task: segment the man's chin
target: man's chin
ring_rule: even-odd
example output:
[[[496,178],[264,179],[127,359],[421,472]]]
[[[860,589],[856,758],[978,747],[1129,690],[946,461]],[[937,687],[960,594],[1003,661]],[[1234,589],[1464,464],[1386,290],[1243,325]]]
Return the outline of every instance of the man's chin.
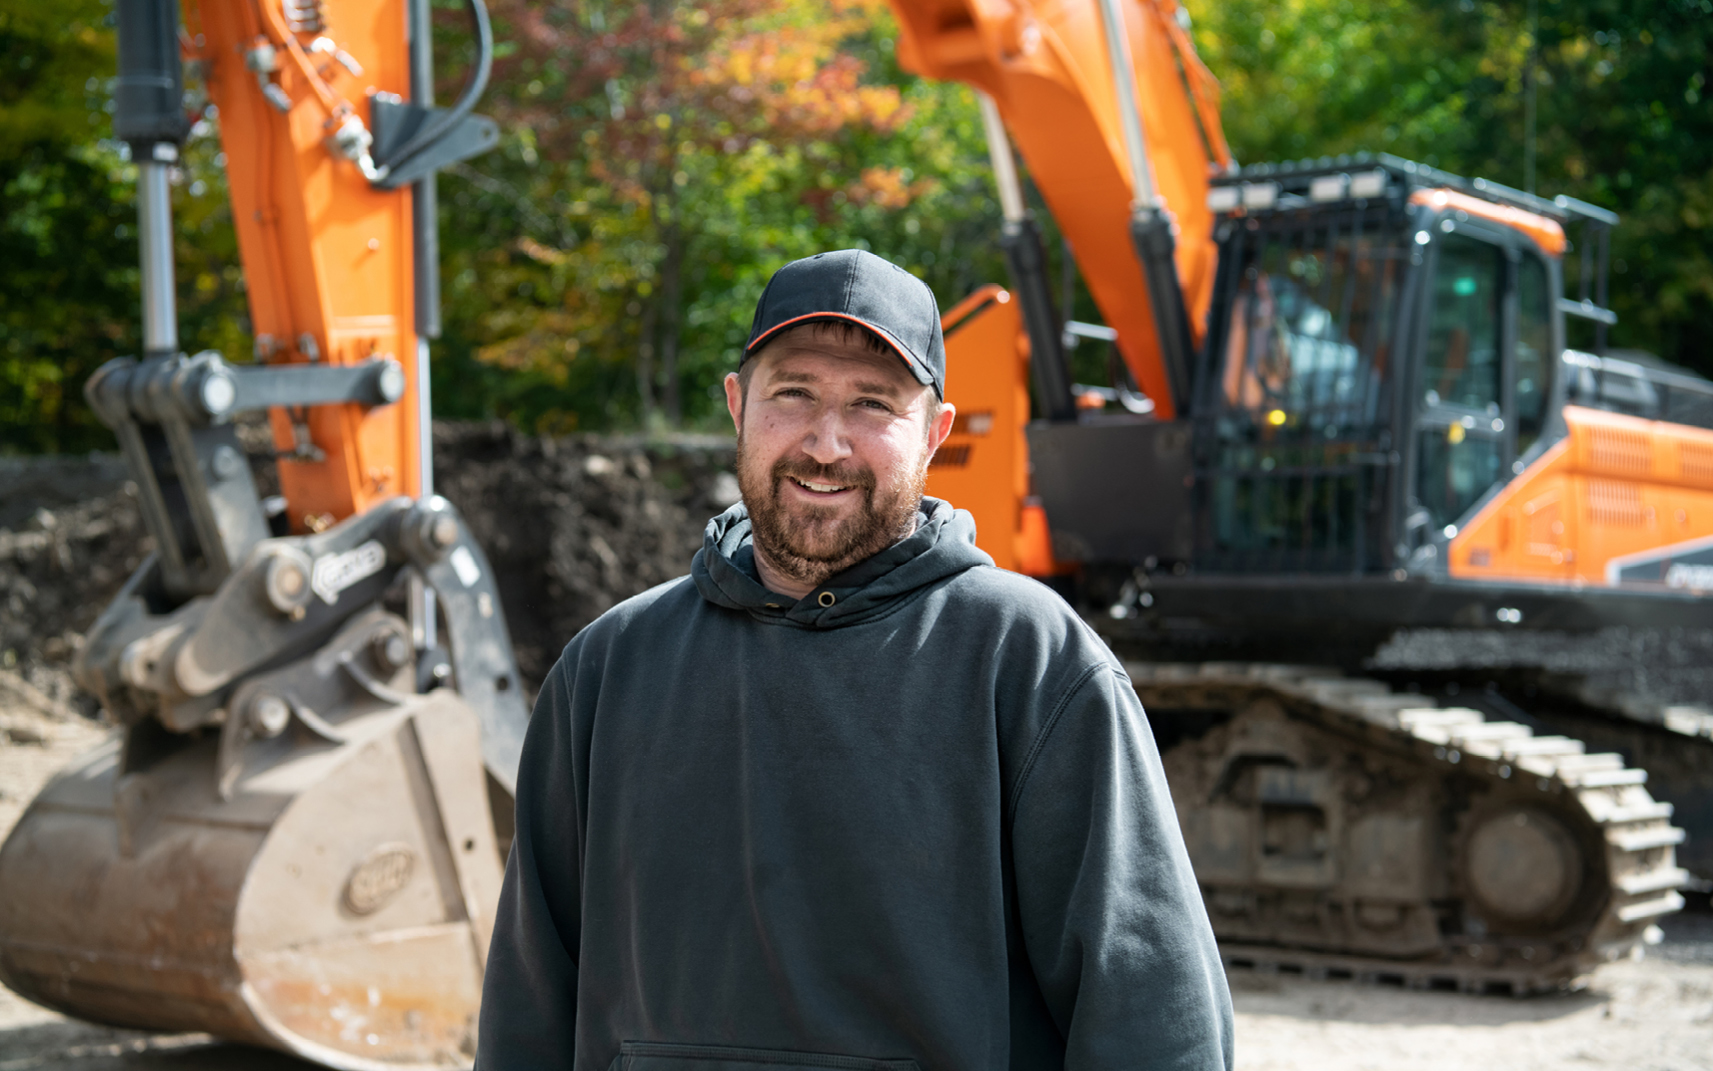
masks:
[[[787,514],[786,550],[793,556],[803,561],[821,564],[834,564],[852,553],[852,522],[831,525],[804,522]]]

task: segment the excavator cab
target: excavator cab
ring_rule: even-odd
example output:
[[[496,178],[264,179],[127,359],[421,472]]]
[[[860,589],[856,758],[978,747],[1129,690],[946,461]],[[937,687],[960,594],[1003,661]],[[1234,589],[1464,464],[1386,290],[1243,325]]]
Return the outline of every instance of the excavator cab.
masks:
[[[1370,650],[1398,627],[1595,627],[1610,623],[1689,623],[1702,613],[1695,589],[1663,583],[1664,576],[1691,577],[1713,527],[1713,510],[1695,470],[1652,462],[1713,447],[1706,425],[1713,385],[1687,373],[1567,348],[1571,318],[1588,322],[1596,351],[1615,316],[1605,308],[1604,252],[1615,215],[1565,197],[1551,201],[1385,155],[1280,167],[1260,165],[1210,185],[1218,266],[1188,401],[1175,420],[1098,409],[1027,426],[1033,492],[1044,507],[1057,569],[1074,564],[1097,599],[1109,599],[1134,630],[1171,616],[1177,636],[1190,624],[1221,633],[1299,635],[1305,598],[1353,652]],[[1564,297],[1565,254],[1581,252],[1581,298]],[[1617,504],[1575,516],[1564,506],[1592,495]],[[1633,561],[1661,582],[1633,582]],[[1147,460],[1115,470],[1114,456]],[[1639,522],[1619,532],[1625,509]],[[1648,529],[1648,516],[1678,522]],[[1629,463],[1612,450],[1631,442]]]
[[[1205,514],[1197,565],[1207,570],[1364,574],[1430,566],[1460,522],[1493,489],[1539,453],[1549,418],[1563,405],[1556,356],[1563,348],[1558,254],[1564,242],[1555,219],[1537,216],[1526,231],[1501,218],[1523,211],[1455,191],[1464,183],[1400,161],[1396,164],[1263,172],[1261,179],[1214,187],[1221,269],[1198,377],[1196,466]]]

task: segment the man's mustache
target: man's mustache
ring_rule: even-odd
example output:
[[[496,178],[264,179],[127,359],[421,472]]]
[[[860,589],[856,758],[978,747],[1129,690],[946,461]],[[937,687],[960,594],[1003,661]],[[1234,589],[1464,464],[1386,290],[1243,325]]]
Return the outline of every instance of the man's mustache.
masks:
[[[876,487],[876,479],[872,470],[866,467],[835,464],[830,465],[814,462],[811,458],[800,457],[782,457],[775,462],[771,471],[772,483],[776,494],[780,482],[787,477],[802,481],[858,488],[868,497]]]

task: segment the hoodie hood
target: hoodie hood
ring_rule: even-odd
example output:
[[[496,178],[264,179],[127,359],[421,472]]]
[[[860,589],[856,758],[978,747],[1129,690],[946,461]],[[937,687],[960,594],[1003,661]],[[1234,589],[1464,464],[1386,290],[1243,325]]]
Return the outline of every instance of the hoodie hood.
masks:
[[[694,557],[690,573],[702,597],[712,604],[810,628],[834,628],[865,621],[885,613],[910,595],[973,567],[993,564],[992,559],[975,545],[975,525],[971,514],[940,500],[923,497],[913,534],[829,579],[797,603],[763,586],[757,578],[750,517],[741,501],[708,523],[704,545]]]

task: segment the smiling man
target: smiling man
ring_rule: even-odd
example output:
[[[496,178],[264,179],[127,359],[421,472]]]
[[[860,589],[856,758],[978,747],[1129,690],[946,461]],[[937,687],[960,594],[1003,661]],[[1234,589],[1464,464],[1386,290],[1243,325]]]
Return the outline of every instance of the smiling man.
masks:
[[[1094,634],[1046,587],[998,568],[975,545],[970,515],[922,495],[929,460],[955,419],[944,399],[944,345],[932,292],[898,266],[850,249],[793,262],[764,291],[740,369],[726,378],[743,502],[712,521],[688,576],[623,602],[575,637],[543,685],[519,767],[516,834],[487,966],[478,1048],[478,1067],[715,1071],[1229,1068],[1233,1057],[1229,994],[1148,726],[1122,669]]]

